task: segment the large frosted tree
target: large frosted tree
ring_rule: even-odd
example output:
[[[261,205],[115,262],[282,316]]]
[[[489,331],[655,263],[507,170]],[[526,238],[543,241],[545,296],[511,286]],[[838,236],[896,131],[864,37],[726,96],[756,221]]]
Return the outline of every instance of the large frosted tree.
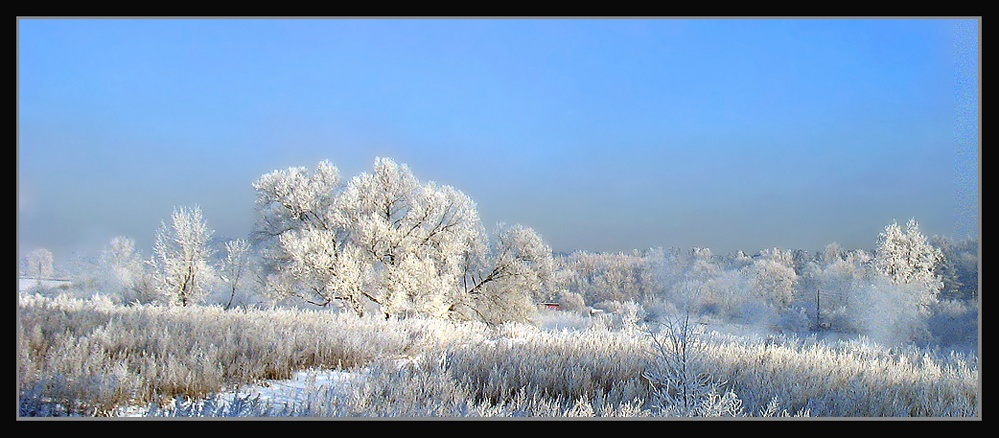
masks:
[[[553,283],[554,265],[551,249],[536,231],[526,226],[499,224],[489,247],[473,246],[465,253],[462,269],[460,293],[451,299],[449,310],[456,312],[472,312],[480,319],[490,323],[512,320],[526,320],[535,302],[544,297]]]
[[[377,158],[370,173],[366,172],[352,178],[344,191],[338,210],[350,230],[350,235],[371,269],[371,281],[369,289],[386,314],[419,314],[442,317],[451,305],[448,298],[456,284],[464,254],[478,241],[482,239],[480,222],[475,204],[467,195],[452,187],[431,182],[422,185],[407,166],[386,158]]]
[[[198,302],[204,295],[210,281],[215,275],[208,261],[213,255],[208,243],[213,233],[208,227],[199,207],[190,208],[180,207],[173,210],[170,226],[163,222],[155,235],[154,256],[151,262],[157,287],[162,297],[172,304],[188,306]]]
[[[294,167],[273,171],[262,176],[255,182],[257,219],[254,229],[254,242],[260,246],[263,271],[268,287],[280,297],[294,297],[315,305],[324,306],[336,302],[364,314],[362,282],[365,272],[357,261],[356,248],[348,244],[349,230],[338,212],[337,200],[344,189],[338,168],[324,159],[311,173],[306,167]]]
[[[518,294],[535,291],[535,283],[522,281],[527,275],[525,265],[546,252],[550,266],[551,252],[546,246],[531,246],[533,241],[521,230],[502,233],[496,246],[490,247],[473,201],[458,189],[432,182],[420,183],[407,166],[386,158],[376,158],[372,171],[359,174],[344,183],[334,165],[323,160],[313,173],[301,167],[267,173],[256,182],[258,219],[254,239],[261,245],[271,289],[286,297],[295,297],[319,306],[338,304],[364,315],[372,306],[386,317],[407,315],[476,317],[487,321],[513,318],[531,305],[530,301],[499,298],[500,293]],[[497,267],[517,275],[487,275]],[[513,301],[522,310],[510,312]],[[507,254],[520,254],[508,261]]]

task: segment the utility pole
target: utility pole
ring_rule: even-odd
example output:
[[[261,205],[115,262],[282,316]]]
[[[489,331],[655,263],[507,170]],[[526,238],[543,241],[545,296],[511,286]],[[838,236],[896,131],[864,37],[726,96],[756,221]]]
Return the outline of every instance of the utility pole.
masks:
[[[815,324],[816,330],[821,330],[822,328],[820,312],[820,302],[821,290],[817,288],[816,291],[816,307],[815,316],[816,322]]]

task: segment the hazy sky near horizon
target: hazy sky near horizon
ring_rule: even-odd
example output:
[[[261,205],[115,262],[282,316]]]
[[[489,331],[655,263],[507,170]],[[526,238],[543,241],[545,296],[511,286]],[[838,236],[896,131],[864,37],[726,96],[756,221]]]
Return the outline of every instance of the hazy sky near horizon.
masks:
[[[536,229],[555,250],[621,251],[653,247],[708,247],[717,253],[775,247],[817,250],[834,241],[846,248],[871,248],[886,224],[916,218],[925,235],[978,236],[980,225],[980,19],[666,19],[485,19],[68,19],[18,18],[18,256],[37,247],[49,248],[58,259],[72,251],[95,251],[119,234],[133,238],[148,256],[155,231],[177,206],[199,206],[217,237],[246,237],[254,220],[254,181],[268,171],[331,160],[346,179],[369,169],[377,156],[408,164],[420,180],[452,185],[472,197],[485,224],[520,223]]]

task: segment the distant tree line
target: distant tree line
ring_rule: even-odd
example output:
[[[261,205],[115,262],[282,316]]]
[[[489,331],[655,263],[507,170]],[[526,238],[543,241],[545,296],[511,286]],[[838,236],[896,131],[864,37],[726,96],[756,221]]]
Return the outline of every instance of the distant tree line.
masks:
[[[968,342],[976,336],[978,304],[978,239],[969,238],[959,241],[937,236],[927,238],[921,234],[915,219],[902,226],[895,222],[888,224],[879,236],[873,253],[861,249],[847,250],[836,243],[829,244],[820,252],[772,248],[751,256],[741,251],[726,255],[716,255],[707,248],[694,248],[690,250],[654,248],[626,253],[600,253],[579,251],[556,258],[556,301],[567,303],[568,309],[621,307],[621,303],[636,303],[645,313],[644,318],[652,319],[662,313],[679,309],[717,320],[798,333],[821,331],[863,334],[885,341],[896,342],[961,337]]]
[[[889,341],[928,340],[958,329],[938,326],[956,318],[966,323],[959,331],[968,332],[977,313],[979,240],[923,236],[914,218],[902,226],[894,221],[879,235],[873,253],[860,249],[848,250],[833,242],[818,253],[771,247],[751,256],[741,251],[719,256],[707,248],[655,248],[627,253],[576,252],[555,255],[537,232],[526,226],[500,224],[488,232],[481,222],[475,202],[452,186],[419,181],[407,166],[386,158],[376,158],[372,170],[344,180],[333,163],[322,161],[313,169],[294,167],[267,173],[254,182],[256,221],[250,236],[234,239],[215,238],[199,208],[178,207],[156,232],[152,256],[144,257],[129,237],[117,236],[104,248],[94,266],[78,266],[77,287],[95,290],[125,304],[155,303],[184,306],[210,304],[232,307],[316,306],[387,318],[425,316],[497,323],[530,320],[540,302],[558,302],[563,312],[628,314],[627,320],[651,319],[668,312],[689,312],[702,317],[793,332],[830,331],[865,334]],[[40,279],[52,275],[52,254],[40,248],[28,255],[22,272]]]

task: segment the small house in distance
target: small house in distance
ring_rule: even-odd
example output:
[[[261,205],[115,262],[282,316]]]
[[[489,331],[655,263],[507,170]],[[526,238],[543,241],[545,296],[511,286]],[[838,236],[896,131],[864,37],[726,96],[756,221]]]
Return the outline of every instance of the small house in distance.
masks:
[[[560,305],[556,302],[544,302],[539,304],[539,308],[543,309],[558,310],[559,306]]]

